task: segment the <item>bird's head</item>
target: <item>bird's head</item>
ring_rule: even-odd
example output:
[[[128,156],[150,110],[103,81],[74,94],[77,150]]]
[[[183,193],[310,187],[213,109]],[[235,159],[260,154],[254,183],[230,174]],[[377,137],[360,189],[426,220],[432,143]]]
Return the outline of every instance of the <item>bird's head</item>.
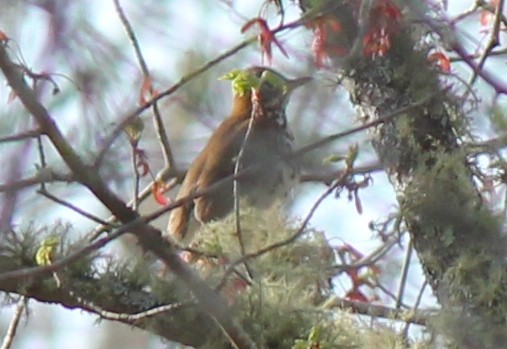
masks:
[[[247,102],[251,104],[251,97],[254,92],[259,99],[264,108],[269,109],[284,109],[292,92],[298,87],[311,80],[310,76],[296,79],[289,79],[272,69],[265,67],[254,66],[243,70],[233,70],[225,75],[220,79],[231,80],[235,103]]]

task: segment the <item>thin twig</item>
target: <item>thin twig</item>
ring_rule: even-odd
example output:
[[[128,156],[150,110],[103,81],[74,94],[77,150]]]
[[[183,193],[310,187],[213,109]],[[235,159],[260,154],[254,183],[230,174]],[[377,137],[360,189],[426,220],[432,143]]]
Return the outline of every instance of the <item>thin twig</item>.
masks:
[[[41,135],[41,131],[39,130],[30,130],[32,131],[27,131],[12,135],[3,137],[0,138],[0,143],[12,142],[25,140],[28,139],[37,137]]]
[[[408,276],[408,271],[410,267],[410,263],[413,250],[412,241],[409,236],[410,240],[406,249],[401,276],[398,287],[397,295],[396,300],[396,305],[395,305],[397,309],[401,306],[403,299]]]
[[[307,226],[317,209],[327,196],[328,196],[337,189],[350,173],[346,170],[341,177],[337,179],[336,183],[328,187],[328,188],[314,203],[297,231],[293,235],[288,238],[264,247],[254,252],[246,254],[236,260],[229,265],[221,281],[216,289],[219,290],[224,286],[228,277],[237,265],[241,264],[250,259],[256,258],[275,249],[288,245],[300,238],[304,233]]]
[[[145,59],[144,58],[138,41],[131,25],[118,0],[113,0],[118,15],[126,31],[130,41],[133,47],[144,78],[143,87],[144,89],[145,83],[149,82],[150,86],[150,92],[154,93],[153,87],[151,86],[152,82],[151,76]],[[165,165],[173,169],[175,166],[174,160],[166,130],[158,107],[158,102],[153,102],[154,122],[155,130],[160,143],[162,152],[164,157]],[[143,94],[145,91],[141,91]]]
[[[44,171],[47,169],[47,165],[42,141],[42,137],[43,136],[39,135],[36,137],[37,141],[37,147],[39,155],[40,163],[39,172],[40,170]],[[45,183],[43,180],[40,184],[42,190],[45,190]]]
[[[163,313],[169,312],[180,308],[185,305],[189,305],[189,302],[183,303],[178,303],[162,305],[156,307],[148,310],[130,314],[131,313],[119,313],[108,311],[78,296],[73,292],[71,292],[72,296],[76,299],[76,301],[82,305],[98,314],[101,318],[109,320],[118,321],[130,322],[131,323],[150,317]]]
[[[337,265],[333,267],[335,273],[340,273],[352,269],[356,269],[367,266],[373,265],[378,262],[382,258],[383,258],[388,251],[398,242],[399,238],[391,238],[372,252],[366,256],[355,262],[350,264],[345,264]]]
[[[47,198],[63,206],[68,208],[85,217],[99,224],[109,227],[109,229],[114,226],[105,221],[85,211],[79,207],[57,197],[48,192],[45,187],[41,187],[37,192]]]
[[[178,180],[181,180],[184,176],[186,172],[175,171],[166,167],[156,175],[154,180],[144,187],[138,194],[138,203],[140,204],[145,200],[152,195],[152,187],[156,181],[161,181],[166,182],[169,178],[173,178],[176,181],[172,184],[176,185]],[[108,226],[101,225],[96,227],[88,234],[87,238],[91,241],[95,240],[99,236],[103,233],[109,231]],[[116,223],[118,220],[116,216],[112,215],[106,221],[108,225]],[[134,204],[134,200],[132,200],[128,203],[128,207],[132,207]],[[167,210],[162,213],[168,212]],[[146,222],[150,222],[149,220]]]
[[[313,182],[319,182],[329,184],[335,179],[340,177],[344,170],[343,168],[339,170],[331,171],[317,171],[307,172],[300,175],[299,180],[300,183]],[[361,175],[370,174],[384,170],[382,166],[379,161],[375,161],[367,164],[356,167],[352,170],[351,175]]]
[[[303,147],[291,154],[289,158],[295,158],[301,156],[306,153],[319,148],[331,142],[370,128],[390,121],[396,117],[405,114],[413,109],[418,108],[429,102],[433,98],[444,92],[442,91],[438,91],[427,96],[409,105],[400,108],[384,116],[379,117],[375,120],[357,127],[325,137],[318,141],[309,145]]]
[[[144,76],[149,76],[149,72],[148,67],[144,58],[141,51],[139,43],[136,37],[132,27],[129,22],[129,21],[124,12],[118,0],[113,0],[115,8],[121,21],[123,26],[127,33],[127,35],[133,47],[138,61],[140,65],[142,71]]]
[[[500,42],[499,37],[502,13],[504,4],[504,0],[500,0],[495,10],[495,14],[493,27],[487,44],[477,64],[477,68],[472,72],[472,75],[468,84],[470,86],[472,86],[476,80],[480,71],[482,70],[485,64],[487,59],[494,48],[498,46]]]
[[[6,231],[11,225],[17,205],[19,193],[11,187],[7,187],[3,196],[2,204],[0,208],[0,231]],[[23,162],[27,159],[26,153],[30,147],[30,142],[24,142],[20,150],[8,157],[5,161],[9,165],[6,166],[7,174],[7,180],[11,181],[21,176],[21,167],[23,166]]]
[[[32,177],[15,181],[0,184],[0,193],[12,190],[12,191],[16,191],[20,190],[43,183],[52,182],[71,182],[75,178],[71,175],[52,172],[46,170],[44,171],[39,170],[39,174]],[[41,174],[42,171],[45,174]]]
[[[497,94],[507,94],[507,85],[497,78],[497,76],[485,69],[481,69],[477,63],[473,59],[464,47],[460,44],[458,39],[455,34],[448,31],[448,26],[444,26],[437,24],[434,20],[423,13],[419,13],[419,15],[422,19],[440,38],[446,44],[461,57],[464,62],[486,82],[494,89]],[[417,9],[413,7],[415,11],[419,11]]]
[[[503,48],[505,49],[500,49],[493,51],[492,50],[489,54],[489,57],[506,55],[507,53],[507,48]],[[463,61],[463,58],[458,56],[456,57],[450,57],[449,60],[451,63],[455,62],[459,62]],[[477,59],[481,57],[481,55],[480,53],[476,53],[474,54],[470,54],[466,57],[469,59]]]
[[[391,299],[396,301],[397,300],[397,296],[386,287],[380,283],[378,282],[377,282],[372,286],[375,286],[371,288],[375,288],[379,289]],[[410,306],[402,302],[400,302],[400,307],[396,308],[398,309],[402,309],[400,308],[406,309],[410,309]]]
[[[159,306],[155,308],[145,311],[140,312],[133,314],[128,314],[116,313],[104,310],[91,304],[87,304],[88,307],[93,310],[103,318],[106,319],[116,321],[125,321],[132,322],[137,321],[163,313],[169,312],[182,307],[184,305],[181,303],[176,303],[174,304],[170,304]]]
[[[429,311],[421,312],[423,311],[416,312],[392,308],[384,306],[349,300],[336,297],[327,301],[323,306],[324,309],[338,308],[343,309],[350,309],[355,313],[366,315],[373,317],[380,317],[392,320],[399,320],[408,323],[412,323],[424,326],[428,325],[428,320],[431,314]]]
[[[349,58],[356,60],[363,48],[363,39],[368,32],[369,28],[370,16],[370,11],[372,6],[373,0],[362,0],[361,3],[359,12],[358,21],[359,32],[356,37],[355,41],[350,51]]]
[[[28,300],[25,296],[21,296],[18,301],[15,312],[8,327],[1,346],[0,349],[9,349],[13,342],[14,338],[16,334],[20,319],[27,306]]]
[[[233,189],[234,211],[235,217],[236,235],[237,235],[240,248],[240,253],[243,257],[246,253],[241,227],[240,210],[240,196],[239,180],[235,177],[237,177],[241,166],[241,162],[247,145],[250,139],[250,137],[254,120],[254,113],[256,112],[256,108],[259,108],[258,104],[255,100],[255,94],[253,90],[252,92],[251,101],[253,105],[252,110],[247,128],[241,147],[239,151],[236,159],[233,173],[235,178],[233,181]],[[246,260],[244,264],[250,280],[254,278],[251,270]]]
[[[137,145],[131,144],[131,158],[132,170],[134,174],[134,193],[131,206],[134,211],[138,210],[139,201],[139,197],[140,183],[141,178],[137,164]]]
[[[422,300],[422,297],[426,288],[428,284],[428,279],[424,280],[423,285],[422,285],[411,312],[413,314],[417,314],[419,306]],[[408,331],[411,324],[411,322],[407,321],[402,332],[403,336],[406,337],[408,336]]]
[[[451,26],[453,26],[460,21],[469,16],[474,14],[476,12],[480,5],[478,1],[475,1],[473,5],[468,9],[464,11],[450,21]]]

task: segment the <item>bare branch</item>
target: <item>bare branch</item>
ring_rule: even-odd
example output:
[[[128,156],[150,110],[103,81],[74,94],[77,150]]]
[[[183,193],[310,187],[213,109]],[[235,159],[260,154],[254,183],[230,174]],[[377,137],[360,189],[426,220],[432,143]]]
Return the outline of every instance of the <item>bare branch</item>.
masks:
[[[422,285],[413,307],[412,309],[413,313],[417,313],[417,311],[421,302],[424,292],[428,284],[428,280],[425,280]],[[410,322],[407,322],[404,327],[403,332],[404,337],[406,337],[408,335],[408,331],[410,326]]]
[[[39,130],[29,130],[31,131],[27,131],[12,135],[3,137],[0,138],[0,143],[13,142],[20,141],[37,137],[41,135],[41,131]]]
[[[507,85],[486,69],[481,69],[481,66],[473,60],[470,55],[459,41],[459,40],[454,33],[447,31],[448,27],[438,24],[432,19],[419,12],[415,7],[414,9],[428,26],[437,34],[444,43],[448,44],[453,51],[457,53],[460,58],[480,77],[485,81],[499,94],[507,94]]]
[[[397,295],[396,300],[396,309],[400,308],[403,298],[408,276],[408,271],[410,267],[410,263],[413,250],[412,241],[410,240],[406,249],[403,265],[400,281],[399,282]]]
[[[433,98],[438,94],[442,93],[442,91],[438,91],[440,92],[430,94],[430,95],[416,102],[412,103],[384,116],[382,116],[375,120],[357,127],[325,137],[322,139],[316,142],[306,146],[294,152],[290,157],[298,157],[306,153],[319,148],[326,144],[336,140],[353,134],[359,132],[366,130],[375,126],[380,125],[391,120],[396,117],[404,114],[425,104]]]
[[[134,314],[120,313],[111,312],[100,308],[89,302],[87,302],[88,307],[92,309],[104,319],[116,321],[136,322],[137,321],[160,314],[165,313],[181,308],[183,304],[179,303],[163,305],[146,311],[139,312]]]
[[[426,326],[431,313],[429,312],[400,310],[400,309],[360,302],[348,300],[336,297],[325,303],[324,307],[328,309],[331,308],[352,309],[354,313],[376,317],[380,317],[388,319],[394,319],[409,323],[411,323]]]
[[[4,337],[2,345],[0,349],[9,349],[12,344],[22,315],[25,310],[28,301],[25,296],[21,296],[18,301],[15,312]]]
[[[114,0],[114,4],[120,19],[125,29],[136,54],[137,59],[139,63],[144,77],[144,81],[152,83],[150,73],[146,62],[141,51],[140,46],[133,29],[118,0]],[[160,142],[166,166],[170,168],[175,168],[174,160],[166,130],[158,107],[158,102],[153,102],[154,124],[157,136]],[[151,85],[150,87],[152,94],[156,94]]]
[[[484,51],[480,57],[477,65],[477,69],[474,70],[469,82],[468,85],[472,86],[476,80],[480,71],[482,70],[485,64],[487,59],[490,55],[493,49],[498,46],[500,42],[499,37],[500,28],[503,12],[504,0],[500,0],[495,10],[495,14],[493,27],[489,36],[488,42]]]
[[[89,189],[119,220],[125,224],[131,223],[140,217],[132,210],[106,186],[95,169],[89,167],[85,164],[67,141],[48,112],[38,101],[33,90],[26,85],[23,79],[22,73],[16,65],[9,59],[4,45],[0,45],[0,68],[6,77],[9,84],[15,91],[26,109],[30,112],[44,132],[49,138],[62,158],[76,176],[77,180]],[[209,288],[207,284],[196,275],[180,258],[175,247],[162,237],[160,232],[142,221],[137,224],[140,229],[133,230],[141,245],[147,250],[151,251],[158,257],[182,280],[195,296],[203,308],[217,323],[237,348],[257,348],[254,343],[237,322],[231,318],[227,305],[222,297]]]
[[[337,178],[341,177],[342,173],[346,170],[342,169],[337,171],[326,171],[328,172],[320,171],[315,171],[304,173],[301,175],[299,179],[301,183],[310,182],[320,182],[328,184]],[[384,169],[378,161],[376,162],[356,167],[352,170],[350,174],[353,175],[370,174],[375,172],[384,171]]]
[[[50,171],[46,170],[41,171],[35,176],[17,181],[0,184],[0,192],[5,192],[10,190],[15,191],[27,188],[32,186],[39,185],[43,183],[54,182],[70,182],[75,179],[72,175],[68,174],[63,174]]]
[[[38,193],[55,202],[74,211],[79,214],[99,224],[101,224],[110,228],[113,227],[105,221],[95,216],[90,213],[85,211],[77,206],[70,203],[55,196],[50,193],[43,187],[38,191]]]

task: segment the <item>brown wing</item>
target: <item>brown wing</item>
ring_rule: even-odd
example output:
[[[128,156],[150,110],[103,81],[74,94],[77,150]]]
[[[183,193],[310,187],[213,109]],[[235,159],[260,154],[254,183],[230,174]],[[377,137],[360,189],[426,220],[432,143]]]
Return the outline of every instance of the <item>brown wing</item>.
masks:
[[[239,151],[248,125],[248,120],[241,122],[232,118],[228,118],[216,129],[205,147],[190,166],[176,199],[181,199],[198,190],[205,190],[218,181],[234,173],[234,159]],[[182,206],[171,211],[168,226],[169,234],[180,242],[186,236],[190,214],[193,210],[198,221],[202,223],[221,218],[231,211],[233,206],[232,189],[232,179],[215,190],[191,201]]]

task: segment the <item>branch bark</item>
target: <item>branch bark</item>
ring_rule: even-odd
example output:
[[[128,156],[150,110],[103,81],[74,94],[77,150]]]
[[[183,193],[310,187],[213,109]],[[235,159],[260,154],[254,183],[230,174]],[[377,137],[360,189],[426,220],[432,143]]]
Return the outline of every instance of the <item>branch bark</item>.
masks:
[[[444,310],[438,323],[439,330],[448,335],[461,348],[502,347],[507,340],[505,321],[507,310],[507,286],[506,243],[501,224],[483,204],[472,178],[472,171],[465,151],[460,147],[467,129],[466,118],[456,96],[443,87],[438,70],[427,61],[428,47],[423,44],[422,33],[428,30],[416,30],[415,24],[403,23],[402,17],[389,34],[389,49],[383,54],[371,56],[360,50],[355,57],[333,57],[333,68],[340,72],[350,93],[352,102],[363,115],[368,115],[370,124],[394,110],[414,106],[402,115],[378,124],[373,132],[373,145],[397,193],[400,207],[428,280]],[[364,41],[362,37],[356,38],[361,29],[349,19],[357,17],[349,1],[328,1],[318,9],[342,24],[343,32],[331,34],[328,44],[345,45]],[[310,12],[313,2],[301,0],[302,7]],[[493,87],[500,92],[504,92],[495,78]],[[430,97],[421,105],[414,105],[418,101]],[[453,47],[461,47],[456,43]]]

